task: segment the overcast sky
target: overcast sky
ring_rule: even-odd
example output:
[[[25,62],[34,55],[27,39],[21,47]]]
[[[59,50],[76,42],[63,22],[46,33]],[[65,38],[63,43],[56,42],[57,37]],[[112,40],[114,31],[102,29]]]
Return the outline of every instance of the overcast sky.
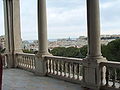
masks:
[[[50,39],[67,38],[71,37],[72,38],[77,38],[82,35],[86,36],[87,35],[86,24],[86,0],[47,0],[47,10],[48,28],[48,38]],[[101,34],[120,34],[120,0],[100,0],[101,21]],[[21,27],[22,39],[25,40],[33,40],[37,39],[37,0],[20,0],[21,12]],[[2,0],[0,0],[0,35],[3,35],[4,33],[4,22],[3,8],[3,4]]]

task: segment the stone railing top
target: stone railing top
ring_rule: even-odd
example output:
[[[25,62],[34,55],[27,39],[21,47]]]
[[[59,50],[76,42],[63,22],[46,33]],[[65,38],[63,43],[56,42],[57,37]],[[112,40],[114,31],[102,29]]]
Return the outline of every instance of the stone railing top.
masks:
[[[16,53],[16,55],[20,55],[25,56],[25,55],[30,56],[35,56],[35,54],[25,53]]]
[[[79,63],[83,61],[83,59],[77,58],[64,57],[56,56],[48,56],[48,55],[44,57],[46,59],[59,60],[72,62],[75,61],[73,62]]]
[[[101,61],[100,66],[106,66],[111,67],[120,68],[120,62],[108,61],[106,62],[102,62]]]

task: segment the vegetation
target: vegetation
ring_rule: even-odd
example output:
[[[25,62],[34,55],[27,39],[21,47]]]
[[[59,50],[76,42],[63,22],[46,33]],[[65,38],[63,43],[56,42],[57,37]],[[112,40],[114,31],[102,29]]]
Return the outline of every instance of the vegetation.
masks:
[[[52,50],[51,51],[50,53],[56,56],[72,57],[85,58],[87,55],[87,45],[84,46],[80,48],[70,47],[67,48],[63,47],[57,47]],[[101,45],[101,50],[103,51],[101,51],[103,56],[107,58],[107,60],[114,61],[120,61],[120,39],[116,39],[116,40],[109,42],[108,45]]]
[[[84,46],[80,48],[72,47],[64,48],[66,47],[56,47],[50,51],[51,50],[48,50],[52,55],[57,56],[71,57],[78,58],[85,58],[87,55],[87,47],[88,49],[87,45]],[[107,58],[107,60],[114,61],[120,61],[120,39],[116,39],[116,40],[109,42],[108,45],[101,45],[101,51],[103,56]],[[24,53],[29,53],[36,54],[37,52],[38,51],[28,50],[23,50]]]
[[[115,39],[117,40],[112,41],[109,43],[108,44],[108,45],[104,47],[103,56],[105,56],[108,60],[115,61],[120,61],[120,39]]]
[[[87,50],[88,46],[86,45],[80,48],[80,52],[84,59],[87,55]]]
[[[31,49],[32,50],[25,49],[21,51],[25,52],[24,53],[36,54],[36,51],[34,51]]]
[[[67,48],[63,47],[57,47],[53,49],[49,52],[53,54],[51,55],[58,56],[64,56],[65,50]]]
[[[75,47],[67,47],[69,48],[61,47],[57,47],[53,49],[49,52],[53,55],[56,56],[72,57],[77,57],[80,58],[78,57],[82,58],[84,56],[80,53],[80,49]]]

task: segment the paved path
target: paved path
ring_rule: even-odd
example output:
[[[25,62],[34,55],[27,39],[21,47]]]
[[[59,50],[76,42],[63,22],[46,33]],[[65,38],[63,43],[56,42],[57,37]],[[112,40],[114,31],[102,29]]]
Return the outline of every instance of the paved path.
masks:
[[[74,84],[60,80],[54,79],[55,78],[46,77],[42,77],[36,76],[33,74],[29,72],[23,70],[17,69],[6,69],[4,70],[3,81],[3,90],[84,90],[79,86],[81,85],[75,84]]]

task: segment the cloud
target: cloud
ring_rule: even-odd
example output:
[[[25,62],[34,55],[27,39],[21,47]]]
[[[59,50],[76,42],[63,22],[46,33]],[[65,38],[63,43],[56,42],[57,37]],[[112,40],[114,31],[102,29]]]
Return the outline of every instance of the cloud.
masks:
[[[85,22],[85,8],[77,8],[66,11],[64,11],[63,7],[62,9],[60,8],[51,8],[49,9],[48,10],[48,21],[50,25],[51,26],[55,25],[59,26],[63,26],[78,25],[86,23]],[[84,22],[81,22],[82,21]]]
[[[115,2],[116,3],[112,2],[108,2],[104,3],[100,5],[102,7],[100,8],[107,9],[108,9],[112,7],[117,3]]]
[[[87,31],[85,27],[75,26],[68,26],[70,27],[66,26],[61,27],[57,28],[59,27],[53,27],[49,28],[48,35],[48,36],[50,39],[54,38],[52,39],[56,39],[56,37],[59,38],[69,38],[67,37],[75,38],[81,36],[79,35],[83,36],[81,35],[86,35],[87,33]],[[52,37],[53,38],[51,38],[51,37]]]
[[[76,37],[76,38],[80,36],[81,35],[85,35],[87,34],[86,23],[86,0],[51,0],[47,0],[47,10],[48,28],[48,37],[52,39],[53,38],[61,38]],[[120,33],[119,31],[120,27],[120,19],[119,21],[120,15],[120,11],[119,13],[120,5],[120,0],[100,0],[101,20],[101,30],[102,34],[109,34],[114,32],[115,33]],[[22,38],[25,39],[37,39],[37,0],[20,0],[21,4],[21,24]],[[3,28],[3,22],[0,22],[0,29],[4,29]],[[0,20],[3,20],[3,15],[4,14],[0,14]],[[1,1],[0,4],[0,13],[1,13],[2,5]],[[4,33],[0,30],[0,34],[2,34]]]
[[[111,1],[107,0],[105,1],[107,2],[103,2],[101,5],[101,28],[102,32],[101,30],[102,34],[116,34],[114,33],[119,34],[120,34],[120,18],[119,20],[120,16],[120,12],[119,11],[120,7],[119,3],[120,5],[120,0],[109,0]]]
[[[63,2],[61,1],[58,2],[61,3],[62,3],[66,5],[66,6],[59,4],[57,4],[58,1],[55,2],[55,3],[57,7],[53,7],[53,6],[48,7],[48,37],[51,38],[60,38],[65,37],[63,38],[74,37],[72,38],[79,37],[81,35],[86,35],[86,13],[85,2],[84,2],[80,0],[71,0],[68,2],[67,0],[63,0]]]

